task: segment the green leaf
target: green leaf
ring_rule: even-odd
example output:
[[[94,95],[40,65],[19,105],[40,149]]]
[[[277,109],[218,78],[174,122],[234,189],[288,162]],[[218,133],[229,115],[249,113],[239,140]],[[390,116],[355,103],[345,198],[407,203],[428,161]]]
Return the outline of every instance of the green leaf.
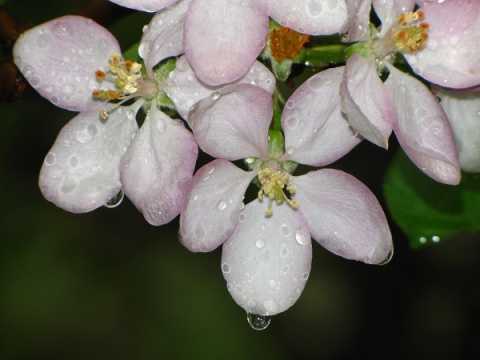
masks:
[[[420,171],[402,151],[398,151],[388,169],[384,184],[384,192],[388,207],[393,218],[399,226],[407,235],[413,248],[419,248],[442,240],[463,231],[480,232],[480,175],[463,173],[461,183],[456,186],[452,186],[441,184],[431,179]]]

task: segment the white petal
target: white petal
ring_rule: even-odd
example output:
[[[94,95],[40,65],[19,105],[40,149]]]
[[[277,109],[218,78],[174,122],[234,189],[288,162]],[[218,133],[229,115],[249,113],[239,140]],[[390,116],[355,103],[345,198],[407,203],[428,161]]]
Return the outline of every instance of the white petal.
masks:
[[[66,16],[48,22],[27,31],[20,36],[14,47],[14,55],[15,63],[32,86],[43,96],[59,107],[74,111],[81,111],[97,109],[99,105],[98,101],[93,101],[92,90],[114,88],[113,84],[105,82],[100,83],[96,80],[95,71],[104,70],[109,66],[109,58],[112,53],[121,53],[120,48],[117,41],[109,31],[91,20],[78,16]]]
[[[315,166],[322,166],[330,163],[342,157],[360,142],[362,138],[355,135],[341,112],[340,99],[340,86],[343,76],[343,67],[323,71],[311,77],[292,94],[284,107],[282,117],[282,127],[284,131],[286,152],[281,160],[291,160],[303,164]]]
[[[179,214],[185,198],[189,182],[193,174],[198,153],[198,149],[193,139],[191,132],[186,129],[182,122],[173,120],[158,110],[154,101],[142,126],[121,162],[121,181],[125,194],[143,214],[146,220],[153,225],[162,225],[171,221]]]
[[[298,203],[298,210],[307,218],[312,237],[328,250],[344,258],[362,261],[366,263],[378,264],[390,257],[393,250],[391,235],[385,215],[373,193],[362,183],[350,175],[338,170],[324,169],[311,172],[303,176],[293,177],[292,184],[297,188],[294,198]]]
[[[345,37],[344,41],[348,42],[369,41],[370,37],[370,31],[369,26],[370,22],[371,0],[366,0],[362,1],[347,1],[347,8],[348,18],[347,25],[345,30],[347,33]]]
[[[393,124],[395,120],[390,93],[379,77],[376,70],[376,63],[374,58],[365,58],[357,54],[353,54],[346,63],[344,79],[341,86],[342,102],[342,108],[345,113],[352,128],[365,138],[375,144],[384,148],[388,148],[388,139],[391,133]]]
[[[192,108],[189,118],[195,139],[202,150],[214,157],[230,160],[237,160],[252,157],[264,159],[268,159],[268,130],[273,114],[272,98],[269,92],[259,87],[248,84],[237,84],[224,87],[198,103]]]
[[[257,8],[256,0],[246,0],[242,1],[232,0],[213,1],[209,0],[193,0],[189,8],[185,21],[185,35],[184,40],[185,52],[198,77],[205,83],[212,85],[219,85],[236,81],[248,71],[264,47],[268,32],[268,16]]]
[[[435,180],[446,184],[457,185],[460,180],[460,171],[453,134],[447,118],[443,110],[432,93],[425,85],[415,78],[400,71],[389,64],[390,75],[385,83],[392,93],[394,101],[394,108],[397,121],[393,129],[402,148],[419,169]]]
[[[389,29],[393,26],[397,19],[400,14],[412,11],[415,4],[415,0],[372,0],[373,5],[375,12],[379,18],[382,24],[380,34],[379,32],[379,37],[383,37]]]
[[[209,86],[200,81],[196,76],[194,71],[189,64],[185,56],[181,56],[177,61],[175,70],[171,72],[170,76],[166,79],[162,85],[167,94],[175,105],[176,109],[183,118],[188,120],[188,113],[191,107],[197,102],[207,97],[222,88],[224,85],[216,86]],[[242,77],[234,83],[245,83],[260,86],[272,94],[275,87],[275,79],[272,73],[264,65],[256,60],[249,71]]]
[[[150,12],[154,12],[162,9],[174,3],[177,0],[108,0],[119,5],[129,8],[142,11]]]
[[[341,0],[332,1],[324,0],[277,0],[269,5],[269,15],[277,22],[283,26],[287,27],[299,32],[314,35],[326,35],[340,32],[347,19],[347,13],[345,1]]]
[[[76,213],[88,212],[106,204],[108,200],[121,190],[120,177],[120,161],[138,128],[134,117],[142,102],[138,102],[128,108],[119,108],[111,113],[106,121],[101,120],[97,111],[84,112],[79,114],[63,127],[50,151],[46,157],[40,173],[39,186],[45,198],[65,210]]]
[[[183,38],[184,18],[191,0],[182,0],[169,7],[157,12],[148,25],[144,26],[144,31],[139,48],[139,54],[145,61],[145,66],[149,77],[152,77],[152,68],[161,61],[169,57],[177,56],[183,53]]]
[[[246,190],[252,179],[256,176],[256,172],[247,172],[240,169],[228,161],[217,159],[199,169],[193,178],[191,184],[191,189],[186,199],[180,218],[180,242],[192,252],[207,252],[213,250],[222,244],[233,231],[239,220],[239,215],[243,205],[243,198]]]
[[[480,48],[478,40],[480,36],[480,2],[476,0],[449,0],[445,1],[425,4],[421,9],[425,15],[425,22],[429,24],[428,39],[426,46],[419,52],[405,56],[414,71],[427,80],[442,86],[450,88],[466,88],[480,85]]]
[[[436,93],[441,97],[441,104],[447,115],[453,131],[458,152],[459,160],[462,170],[476,173],[480,172],[480,93],[463,94],[451,92],[441,89],[436,89]]]
[[[261,315],[274,315],[286,310],[294,304],[301,294],[308,278],[311,265],[312,251],[309,230],[306,222],[299,212],[292,209],[285,203],[279,206],[273,205],[273,213],[271,217],[265,218],[265,205],[255,200],[245,207],[241,214],[243,221],[239,223],[232,235],[223,245],[222,260],[222,271],[227,283],[227,287],[234,300],[249,313]]]

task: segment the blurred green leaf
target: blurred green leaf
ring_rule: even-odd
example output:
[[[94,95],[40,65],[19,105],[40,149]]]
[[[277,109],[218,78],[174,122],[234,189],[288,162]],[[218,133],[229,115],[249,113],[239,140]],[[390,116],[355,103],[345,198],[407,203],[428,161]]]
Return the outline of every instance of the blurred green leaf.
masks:
[[[384,191],[388,207],[393,218],[399,226],[407,235],[413,248],[418,248],[434,243],[463,231],[480,232],[480,175],[462,174],[462,182],[457,186],[451,186],[438,183],[428,177],[420,171],[402,151],[398,151],[387,172],[384,184]]]

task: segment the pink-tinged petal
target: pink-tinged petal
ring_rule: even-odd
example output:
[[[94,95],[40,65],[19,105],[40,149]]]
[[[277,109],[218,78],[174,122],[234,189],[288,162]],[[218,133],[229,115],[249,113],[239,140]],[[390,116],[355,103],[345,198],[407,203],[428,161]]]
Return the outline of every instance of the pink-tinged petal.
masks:
[[[366,263],[381,264],[392,256],[393,249],[392,238],[384,212],[373,193],[362,183],[354,177],[339,170],[322,169],[292,179],[292,183],[296,188],[295,199],[298,203],[298,209],[307,219],[312,237],[329,251],[344,258],[362,261]]]
[[[121,162],[121,181],[125,195],[131,200],[149,223],[156,226],[166,224],[172,220],[179,214],[184,202],[189,182],[193,174],[198,153],[198,149],[191,134],[180,121],[173,120],[159,110],[156,106],[156,102],[152,102],[149,112],[142,126]]]
[[[341,87],[341,92],[342,108],[348,119],[349,125],[366,139],[377,145],[386,149],[388,148],[388,139],[391,133],[393,124],[395,120],[393,112],[392,101],[390,94],[377,74],[375,58],[364,58],[356,53],[347,60],[344,77]]]
[[[231,236],[223,245],[222,260],[221,268],[227,284],[227,288],[235,301],[249,313],[260,315],[275,315],[288,309],[295,303],[301,294],[308,278],[311,266],[312,252],[311,240],[307,223],[298,211],[293,210],[285,203],[279,206],[273,205],[273,216],[266,218],[264,213],[266,208],[264,204],[255,200],[246,206],[240,215],[240,222]]]
[[[16,43],[13,51],[16,64],[32,86],[43,96],[59,107],[74,111],[92,110],[98,108],[98,102],[93,100],[92,93],[93,89],[108,89],[108,83],[101,83],[96,80],[95,71],[104,70],[109,66],[109,58],[112,53],[120,53],[120,48],[117,41],[109,31],[91,20],[78,16],[65,16],[43,24],[27,31],[20,36]],[[112,83],[110,88],[114,88]]]
[[[268,130],[273,114],[272,96],[269,92],[259,87],[248,84],[237,84],[224,87],[198,103],[193,107],[189,115],[189,120],[195,139],[202,150],[214,157],[230,160],[237,160],[251,157],[263,159],[268,159]]]
[[[390,76],[385,83],[390,90],[394,101],[394,108],[397,121],[393,129],[402,148],[419,169],[435,180],[446,184],[455,185],[459,183],[461,174],[459,167],[454,139],[449,122],[441,106],[428,88],[418,80],[411,76],[404,73],[389,65]]]
[[[149,12],[154,12],[162,9],[172,4],[178,0],[110,0],[110,1],[119,5],[125,7],[137,10]]]
[[[413,10],[415,4],[415,0],[372,0],[373,7],[377,15],[380,20],[382,25],[380,30],[379,37],[383,37],[387,32],[396,22],[398,17],[403,13],[409,12]]]
[[[463,88],[475,86],[480,84],[480,48],[479,44],[480,30],[480,2],[476,0],[446,0],[440,3],[427,3],[421,9],[425,14],[425,22],[429,24],[427,45],[417,54],[404,55],[415,72],[429,81],[450,88]]]
[[[81,213],[88,212],[104,205],[121,190],[120,175],[120,160],[125,152],[138,128],[135,118],[135,114],[142,103],[138,102],[127,108],[119,108],[111,113],[106,121],[101,119],[97,111],[82,112],[64,126],[46,157],[41,170],[39,180],[39,186],[45,198],[65,210],[75,213]]]
[[[292,160],[299,163],[315,166],[321,166],[331,163],[346,154],[363,139],[355,135],[341,112],[340,99],[340,86],[343,76],[343,67],[323,71],[311,77],[292,94],[284,107],[282,117],[282,127],[284,131],[286,152],[280,160]]]
[[[344,39],[345,42],[349,42],[370,41],[370,27],[369,29],[370,22],[371,0],[366,0],[364,1],[347,1],[347,8],[348,20],[346,24],[346,28],[341,32],[347,32],[347,33]]]
[[[453,131],[458,154],[459,161],[461,169],[468,172],[472,172],[476,173],[480,172],[480,93],[456,93],[437,88],[435,92],[441,99],[441,104],[447,115]]]
[[[171,72],[169,76],[162,85],[167,94],[175,105],[176,109],[183,118],[188,120],[188,113],[191,107],[197,102],[209,96],[223,86],[209,86],[201,82],[196,76],[184,55],[177,60],[175,70]],[[272,73],[264,65],[256,60],[249,71],[242,77],[234,83],[245,83],[260,86],[272,94],[275,87],[275,79]]]
[[[177,56],[183,53],[184,18],[191,0],[181,0],[172,6],[157,12],[148,25],[144,26],[144,31],[139,48],[139,54],[145,61],[145,66],[149,77],[152,77],[152,68],[161,61],[169,57]]]
[[[247,172],[240,169],[228,161],[220,159],[216,159],[198,170],[191,182],[191,188],[181,213],[179,235],[181,243],[189,250],[195,252],[205,252],[212,251],[223,243],[230,235],[238,224],[240,211],[244,207],[243,200],[246,189],[255,176],[256,172]]]
[[[267,9],[270,17],[283,26],[287,27],[299,32],[314,35],[326,35],[340,32],[347,19],[347,10],[345,1],[341,0],[334,1],[322,0],[310,1],[312,0],[277,0],[273,2],[271,1]]]
[[[220,2],[215,2],[211,0],[192,0],[185,22],[185,35],[184,39],[185,53],[200,80],[209,85],[218,85],[232,82],[238,79],[248,71],[262,50],[268,34],[268,17],[257,6],[255,0],[238,1],[234,0],[224,0]]]

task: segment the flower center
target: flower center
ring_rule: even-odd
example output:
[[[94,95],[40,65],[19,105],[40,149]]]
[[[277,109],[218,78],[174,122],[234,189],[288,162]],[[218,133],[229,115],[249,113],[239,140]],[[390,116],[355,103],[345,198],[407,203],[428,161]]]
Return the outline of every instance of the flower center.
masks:
[[[114,83],[116,90],[102,90],[96,89],[92,92],[92,96],[97,99],[104,101],[119,100],[121,102],[116,104],[115,108],[131,98],[138,97],[152,98],[156,91],[156,85],[150,80],[144,79],[141,72],[142,64],[128,60],[123,60],[120,54],[113,53],[109,59],[109,65],[106,73],[101,70],[95,72],[96,79],[101,82],[106,81]],[[109,110],[103,109],[99,113],[100,117],[105,120],[109,117]]]
[[[396,23],[387,33],[383,38],[376,40],[373,44],[373,50],[376,56],[382,59],[395,52],[412,53],[420,50],[426,45],[428,38],[427,32],[429,28],[429,25],[423,21],[424,17],[424,13],[421,11],[402,13],[397,19]]]
[[[294,200],[290,199],[286,193],[287,191],[290,196],[294,194],[296,190],[294,186],[289,184],[290,179],[290,175],[276,166],[266,167],[258,170],[258,177],[261,187],[258,193],[258,200],[263,201],[264,196],[268,196],[269,206],[265,213],[265,216],[271,216],[273,211],[272,205],[272,201],[276,201],[277,204],[281,204],[285,201],[293,208],[298,208],[298,203]]]
[[[428,38],[427,32],[430,26],[426,23],[422,22],[424,18],[424,14],[421,10],[420,11],[412,12],[401,14],[397,20],[397,26],[392,27],[392,40],[395,44],[396,48],[401,52],[414,52],[419,50],[424,47]]]
[[[302,49],[304,44],[309,41],[309,36],[298,33],[288,28],[283,27],[277,30],[270,30],[270,47],[273,55],[278,61],[282,60],[286,58],[292,58]]]

